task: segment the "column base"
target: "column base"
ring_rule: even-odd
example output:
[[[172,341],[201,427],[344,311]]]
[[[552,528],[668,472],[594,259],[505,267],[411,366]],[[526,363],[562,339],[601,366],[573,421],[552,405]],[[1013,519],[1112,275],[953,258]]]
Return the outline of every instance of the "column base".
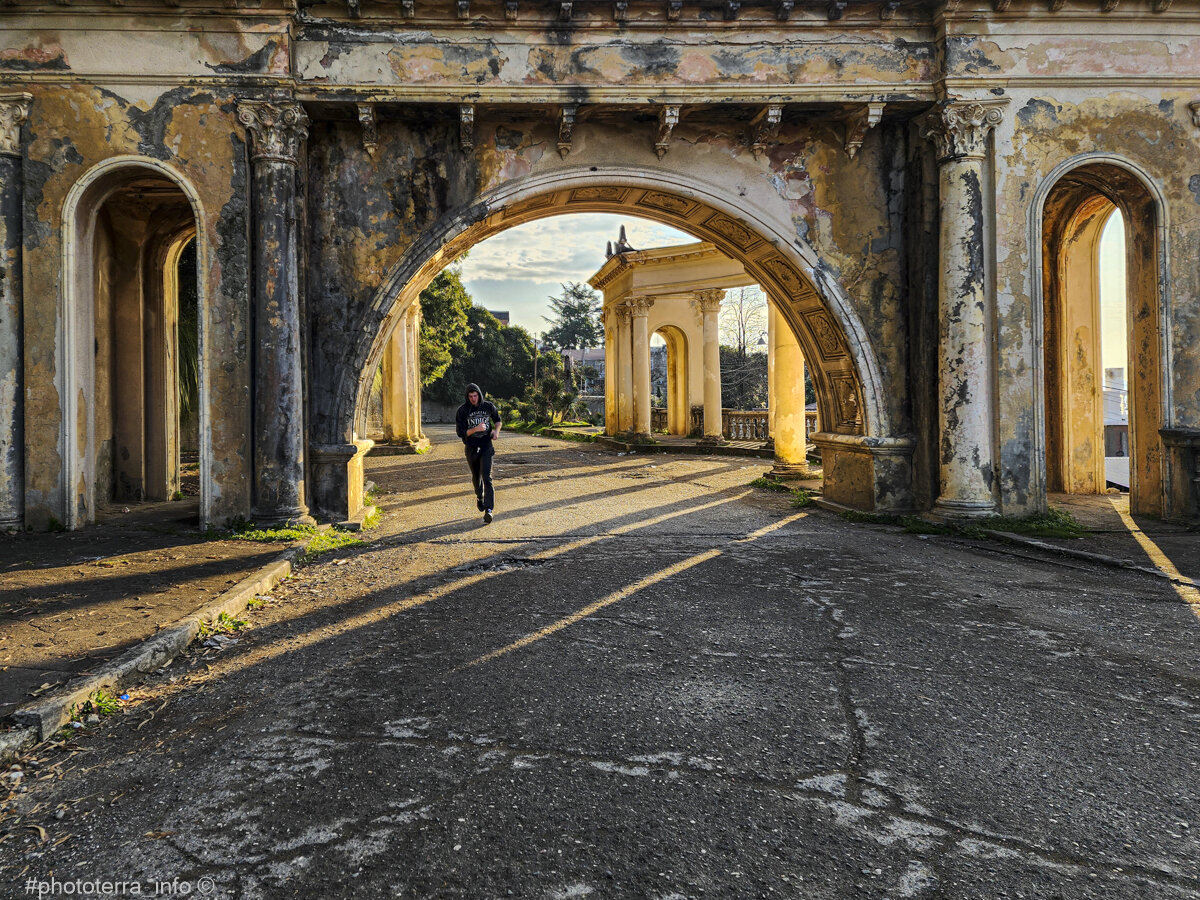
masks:
[[[721,435],[704,435],[697,441],[698,445],[705,446],[721,446],[728,445],[730,442]]]
[[[776,461],[773,466],[764,477],[778,481],[810,479],[816,477],[811,468],[806,464],[792,464]]]
[[[996,515],[996,506],[993,500],[960,500],[939,498],[935,503],[934,508],[926,515],[930,520],[940,522],[949,522],[987,518]]]

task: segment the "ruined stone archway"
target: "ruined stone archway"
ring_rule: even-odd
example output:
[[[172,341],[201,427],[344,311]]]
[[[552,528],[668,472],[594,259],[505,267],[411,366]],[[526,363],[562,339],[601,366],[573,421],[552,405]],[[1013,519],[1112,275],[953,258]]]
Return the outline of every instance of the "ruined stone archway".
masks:
[[[60,440],[64,491],[62,506],[66,527],[73,528],[94,521],[97,505],[105,499],[168,499],[178,487],[175,328],[177,284],[172,270],[188,240],[196,240],[199,341],[200,520],[210,521],[212,447],[207,437],[209,421],[205,323],[207,235],[200,196],[184,177],[161,161],[139,156],[118,156],[97,164],[77,181],[65,199],[62,223],[62,271],[59,313],[64,331],[58,354],[59,386],[64,403]],[[123,440],[142,444],[147,457],[127,464],[140,466],[141,480],[125,474],[127,497],[108,496],[106,461],[113,466],[126,455],[116,444]],[[101,309],[111,288],[100,271],[104,267],[122,267],[128,295],[120,309],[112,303],[114,314],[127,317],[105,324]],[[113,342],[113,358],[129,356],[120,373],[105,359],[98,329],[120,332],[104,336]],[[113,249],[117,240],[125,246],[122,258]],[[118,220],[105,223],[117,204]],[[104,397],[120,392],[109,408]],[[104,447],[106,427],[113,447]],[[133,310],[134,294],[144,309]]]
[[[1169,338],[1170,294],[1167,272],[1166,206],[1152,179],[1127,160],[1106,155],[1088,155],[1068,161],[1053,171],[1034,202],[1037,255],[1035,310],[1041,340],[1038,453],[1038,470],[1046,489],[1089,492],[1103,490],[1103,448],[1096,439],[1101,429],[1096,419],[1099,402],[1097,321],[1098,317],[1097,243],[1103,223],[1118,209],[1126,223],[1130,461],[1130,510],[1160,516],[1164,514],[1165,460],[1161,430],[1170,426]]]
[[[338,375],[332,423],[338,432],[320,435],[332,446],[315,448],[318,469],[314,479],[323,509],[344,510],[345,480],[360,481],[353,462],[345,475],[347,459],[364,433],[370,378],[397,321],[437,272],[471,246],[507,228],[552,215],[579,212],[600,212],[635,215],[675,227],[710,242],[736,261],[778,302],[782,318],[794,333],[810,365],[824,431],[813,438],[825,455],[826,497],[856,509],[911,509],[911,439],[896,434],[888,413],[875,352],[847,298],[822,267],[811,248],[771,223],[771,214],[739,206],[716,187],[677,175],[621,167],[587,168],[514,180],[482,195],[478,202],[450,213],[427,229],[392,268],[355,330],[356,344]]]

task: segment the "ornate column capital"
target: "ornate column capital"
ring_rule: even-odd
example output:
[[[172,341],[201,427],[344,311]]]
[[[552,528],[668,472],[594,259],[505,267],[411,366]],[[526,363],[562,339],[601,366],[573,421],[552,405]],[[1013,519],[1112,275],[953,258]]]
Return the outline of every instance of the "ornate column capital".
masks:
[[[254,160],[273,160],[296,166],[299,160],[299,147],[307,136],[309,120],[302,106],[294,102],[239,100],[237,106],[238,119],[249,131],[252,138],[252,156]]]
[[[613,307],[619,325],[627,325],[631,321],[632,315],[632,311],[629,305],[628,301],[617,304]]]
[[[1003,120],[1004,110],[1010,100],[1005,99],[964,101],[950,100],[941,102],[919,120],[920,135],[936,144],[938,163],[949,160],[967,158],[984,158],[987,135]]]
[[[702,313],[712,313],[719,312],[720,305],[724,298],[726,293],[724,289],[707,289],[694,292],[694,299]]]
[[[0,155],[22,156],[21,129],[27,120],[32,106],[33,96],[27,93],[18,93],[14,94],[0,94]]]
[[[632,317],[646,317],[654,303],[654,297],[649,295],[635,295],[627,301],[628,308]]]

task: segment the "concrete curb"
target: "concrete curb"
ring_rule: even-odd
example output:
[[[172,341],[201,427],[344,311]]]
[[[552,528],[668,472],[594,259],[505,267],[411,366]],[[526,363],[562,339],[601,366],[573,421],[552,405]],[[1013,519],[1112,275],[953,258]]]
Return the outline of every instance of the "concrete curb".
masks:
[[[1060,554],[1073,558],[1092,562],[1110,567],[1132,571],[1166,580],[1172,583],[1194,588],[1200,588],[1200,583],[1186,576],[1173,576],[1157,568],[1141,565],[1113,556],[1046,543],[1038,539],[1006,532],[991,530],[984,530],[986,535],[1002,542]]]
[[[202,623],[215,622],[223,612],[233,616],[244,611],[252,597],[268,592],[292,571],[294,561],[307,549],[309,541],[284,550],[277,558],[224,592],[206,607],[161,629],[154,635],[90,674],[73,679],[60,691],[16,710],[11,717],[21,727],[0,736],[0,760],[7,759],[19,751],[48,738],[68,721],[72,708],[82,704],[97,690],[114,693],[137,677],[151,672],[169,663],[197,637]]]

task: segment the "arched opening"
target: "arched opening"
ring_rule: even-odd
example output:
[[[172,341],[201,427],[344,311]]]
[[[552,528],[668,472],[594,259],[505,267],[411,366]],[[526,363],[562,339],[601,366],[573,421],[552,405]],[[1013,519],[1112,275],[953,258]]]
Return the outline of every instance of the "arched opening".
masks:
[[[62,370],[67,404],[63,433],[65,453],[65,523],[69,528],[92,522],[107,504],[125,505],[143,501],[184,501],[189,514],[197,512],[186,496],[204,492],[204,480],[197,471],[204,455],[201,351],[202,291],[197,202],[161,162],[137,160],[112,160],[87,174],[69,195],[64,222],[64,320],[67,326]]]
[[[671,226],[713,246],[742,265],[750,283],[756,283],[778,303],[780,321],[793,334],[809,366],[823,430],[811,438],[823,455],[824,496],[832,502],[861,509],[908,511],[912,510],[911,437],[892,434],[878,366],[862,325],[835,280],[825,273],[815,255],[781,224],[722,197],[718,189],[673,174],[670,181],[645,170],[606,169],[552,173],[511,181],[481,196],[469,209],[454,210],[430,226],[391,269],[351,333],[361,336],[337,364],[327,413],[318,413],[322,441],[357,447],[366,431],[370,386],[389,335],[436,274],[474,245],[512,226],[563,213],[604,212],[637,216]],[[352,515],[354,487],[334,492],[333,485],[362,481],[362,449],[323,468],[316,480],[324,485],[319,507],[342,515],[349,495]]]
[[[665,421],[661,430],[670,435],[687,436],[692,432],[691,387],[687,336],[681,328],[675,325],[662,325],[654,333],[661,338],[665,347],[666,388],[664,398]]]
[[[1112,487],[1129,490],[1132,512],[1163,515],[1163,453],[1160,429],[1164,427],[1162,299],[1159,276],[1160,235],[1159,206],[1143,181],[1124,167],[1094,162],[1070,170],[1053,185],[1046,197],[1042,221],[1046,436],[1046,482],[1048,491],[1082,494],[1104,493]]]

